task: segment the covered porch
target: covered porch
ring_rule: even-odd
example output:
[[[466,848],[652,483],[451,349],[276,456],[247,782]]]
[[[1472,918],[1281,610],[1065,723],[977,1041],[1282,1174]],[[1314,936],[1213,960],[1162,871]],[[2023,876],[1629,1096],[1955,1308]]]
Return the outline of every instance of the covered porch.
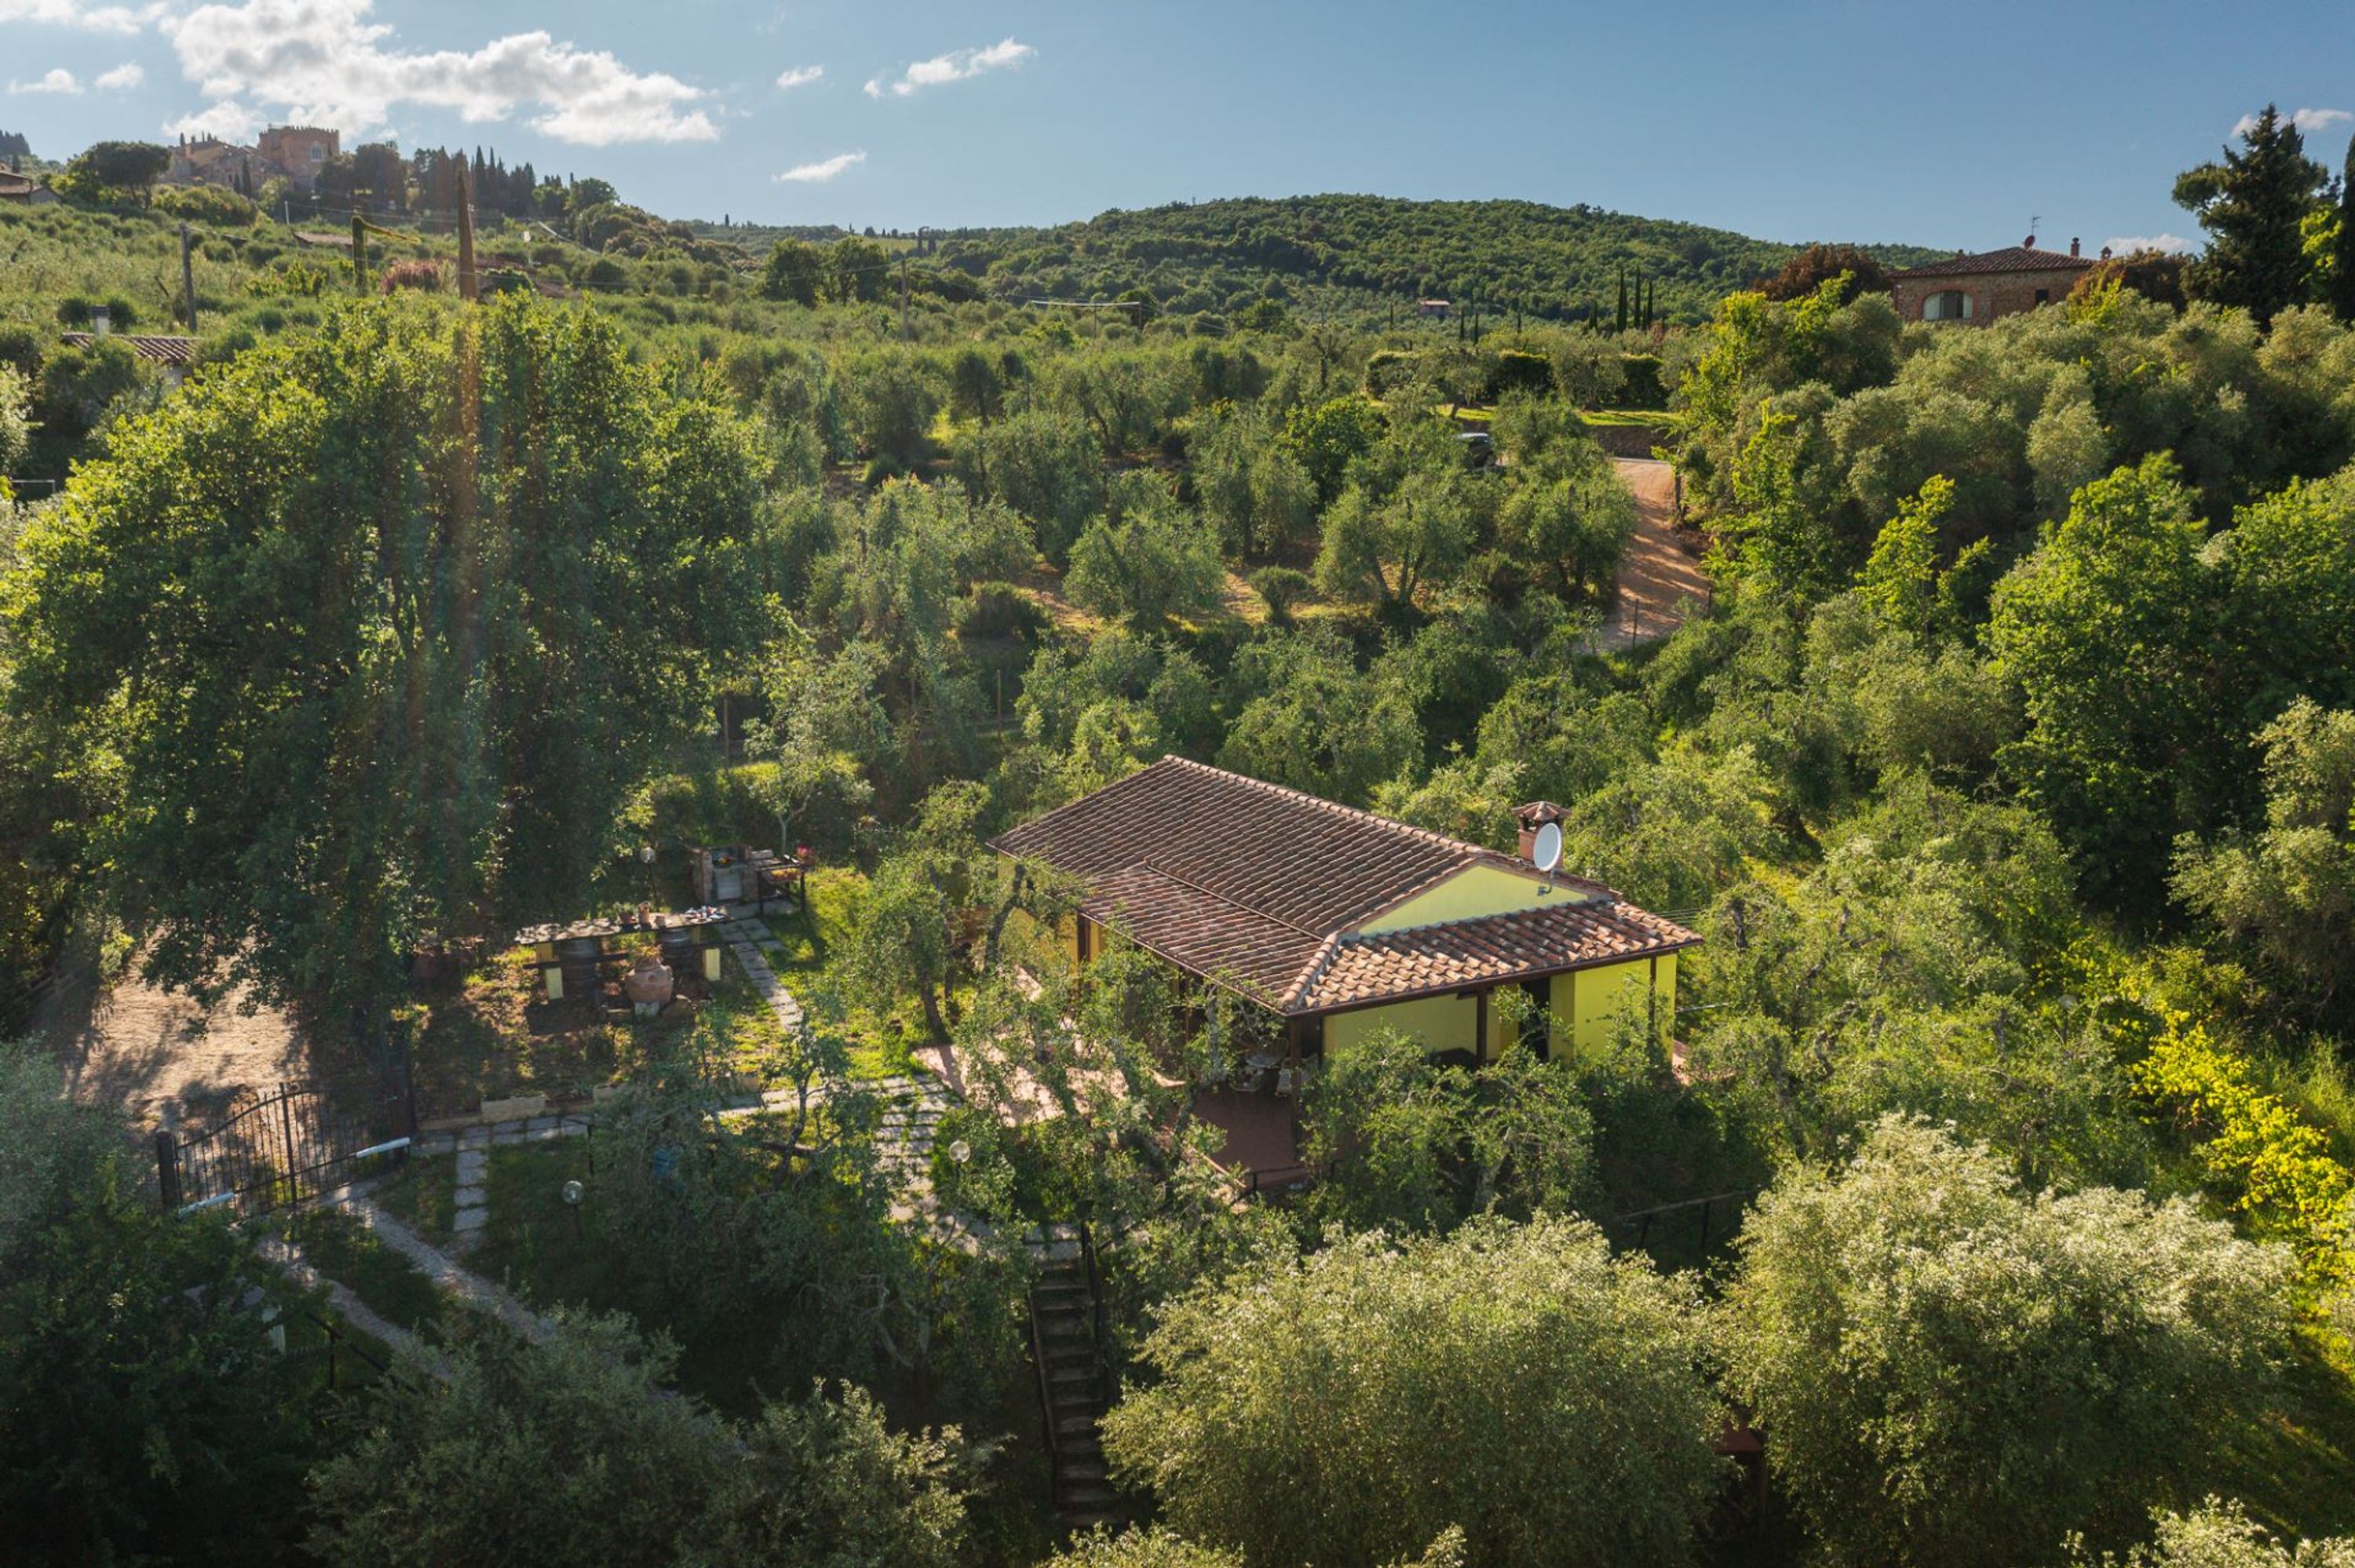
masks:
[[[1304,1183],[1314,1174],[1300,1155],[1297,1097],[1244,1088],[1222,1087],[1197,1089],[1192,1105],[1195,1118],[1225,1133],[1225,1143],[1209,1157],[1213,1164],[1245,1193],[1279,1191]]]

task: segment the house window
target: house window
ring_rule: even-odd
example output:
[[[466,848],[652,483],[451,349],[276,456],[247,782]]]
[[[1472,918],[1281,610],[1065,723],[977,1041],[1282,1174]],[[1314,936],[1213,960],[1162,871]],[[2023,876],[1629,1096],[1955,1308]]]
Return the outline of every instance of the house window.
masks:
[[[2040,288],[2034,291],[2034,303],[2039,307],[2051,303],[2051,293],[2049,289]]]
[[[1931,294],[1924,300],[1921,318],[1925,321],[1970,320],[1973,315],[1973,300],[1967,292],[1957,290],[1946,290]]]

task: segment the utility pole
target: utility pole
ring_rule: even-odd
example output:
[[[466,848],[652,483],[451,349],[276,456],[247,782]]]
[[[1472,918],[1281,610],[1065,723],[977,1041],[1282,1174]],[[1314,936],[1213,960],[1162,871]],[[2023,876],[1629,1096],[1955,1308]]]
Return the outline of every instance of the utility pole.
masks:
[[[191,232],[187,224],[183,221],[179,226],[179,239],[187,324],[190,335],[196,335],[197,328],[197,307],[193,283]]]
[[[463,155],[455,160],[458,175],[459,292],[462,299],[471,302],[478,298],[474,261],[474,229],[471,205],[471,171],[467,161]]]
[[[910,316],[910,284],[907,255],[903,251],[900,260],[900,313],[903,341],[913,341]]]

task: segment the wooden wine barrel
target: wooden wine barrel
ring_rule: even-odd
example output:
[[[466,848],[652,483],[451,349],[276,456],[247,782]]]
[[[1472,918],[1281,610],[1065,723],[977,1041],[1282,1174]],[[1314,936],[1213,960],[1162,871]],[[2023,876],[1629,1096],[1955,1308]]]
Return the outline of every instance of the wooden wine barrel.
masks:
[[[557,956],[566,996],[593,1000],[601,994],[600,958],[602,945],[595,936],[560,938],[556,944]]]

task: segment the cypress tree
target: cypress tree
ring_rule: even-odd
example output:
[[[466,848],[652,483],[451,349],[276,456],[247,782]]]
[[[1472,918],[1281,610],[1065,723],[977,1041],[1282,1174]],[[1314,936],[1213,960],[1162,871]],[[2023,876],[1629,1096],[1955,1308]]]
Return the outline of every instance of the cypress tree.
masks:
[[[2330,305],[2341,322],[2355,323],[2355,139],[2351,139],[2343,166],[2339,210],[2339,225],[2335,249]]]
[[[1618,273],[1618,291],[1616,319],[1616,330],[1624,334],[1628,324],[1628,313],[1629,300],[1625,270],[1623,267]]]
[[[2307,296],[2307,272],[2302,225],[2328,178],[2323,167],[2306,156],[2299,131],[2270,104],[2243,134],[2241,149],[2225,148],[2223,163],[2203,165],[2179,175],[2173,193],[2177,202],[2195,213],[2211,238],[2205,255],[2190,269],[2188,279],[2195,294],[2212,302],[2247,309],[2262,326]]]

